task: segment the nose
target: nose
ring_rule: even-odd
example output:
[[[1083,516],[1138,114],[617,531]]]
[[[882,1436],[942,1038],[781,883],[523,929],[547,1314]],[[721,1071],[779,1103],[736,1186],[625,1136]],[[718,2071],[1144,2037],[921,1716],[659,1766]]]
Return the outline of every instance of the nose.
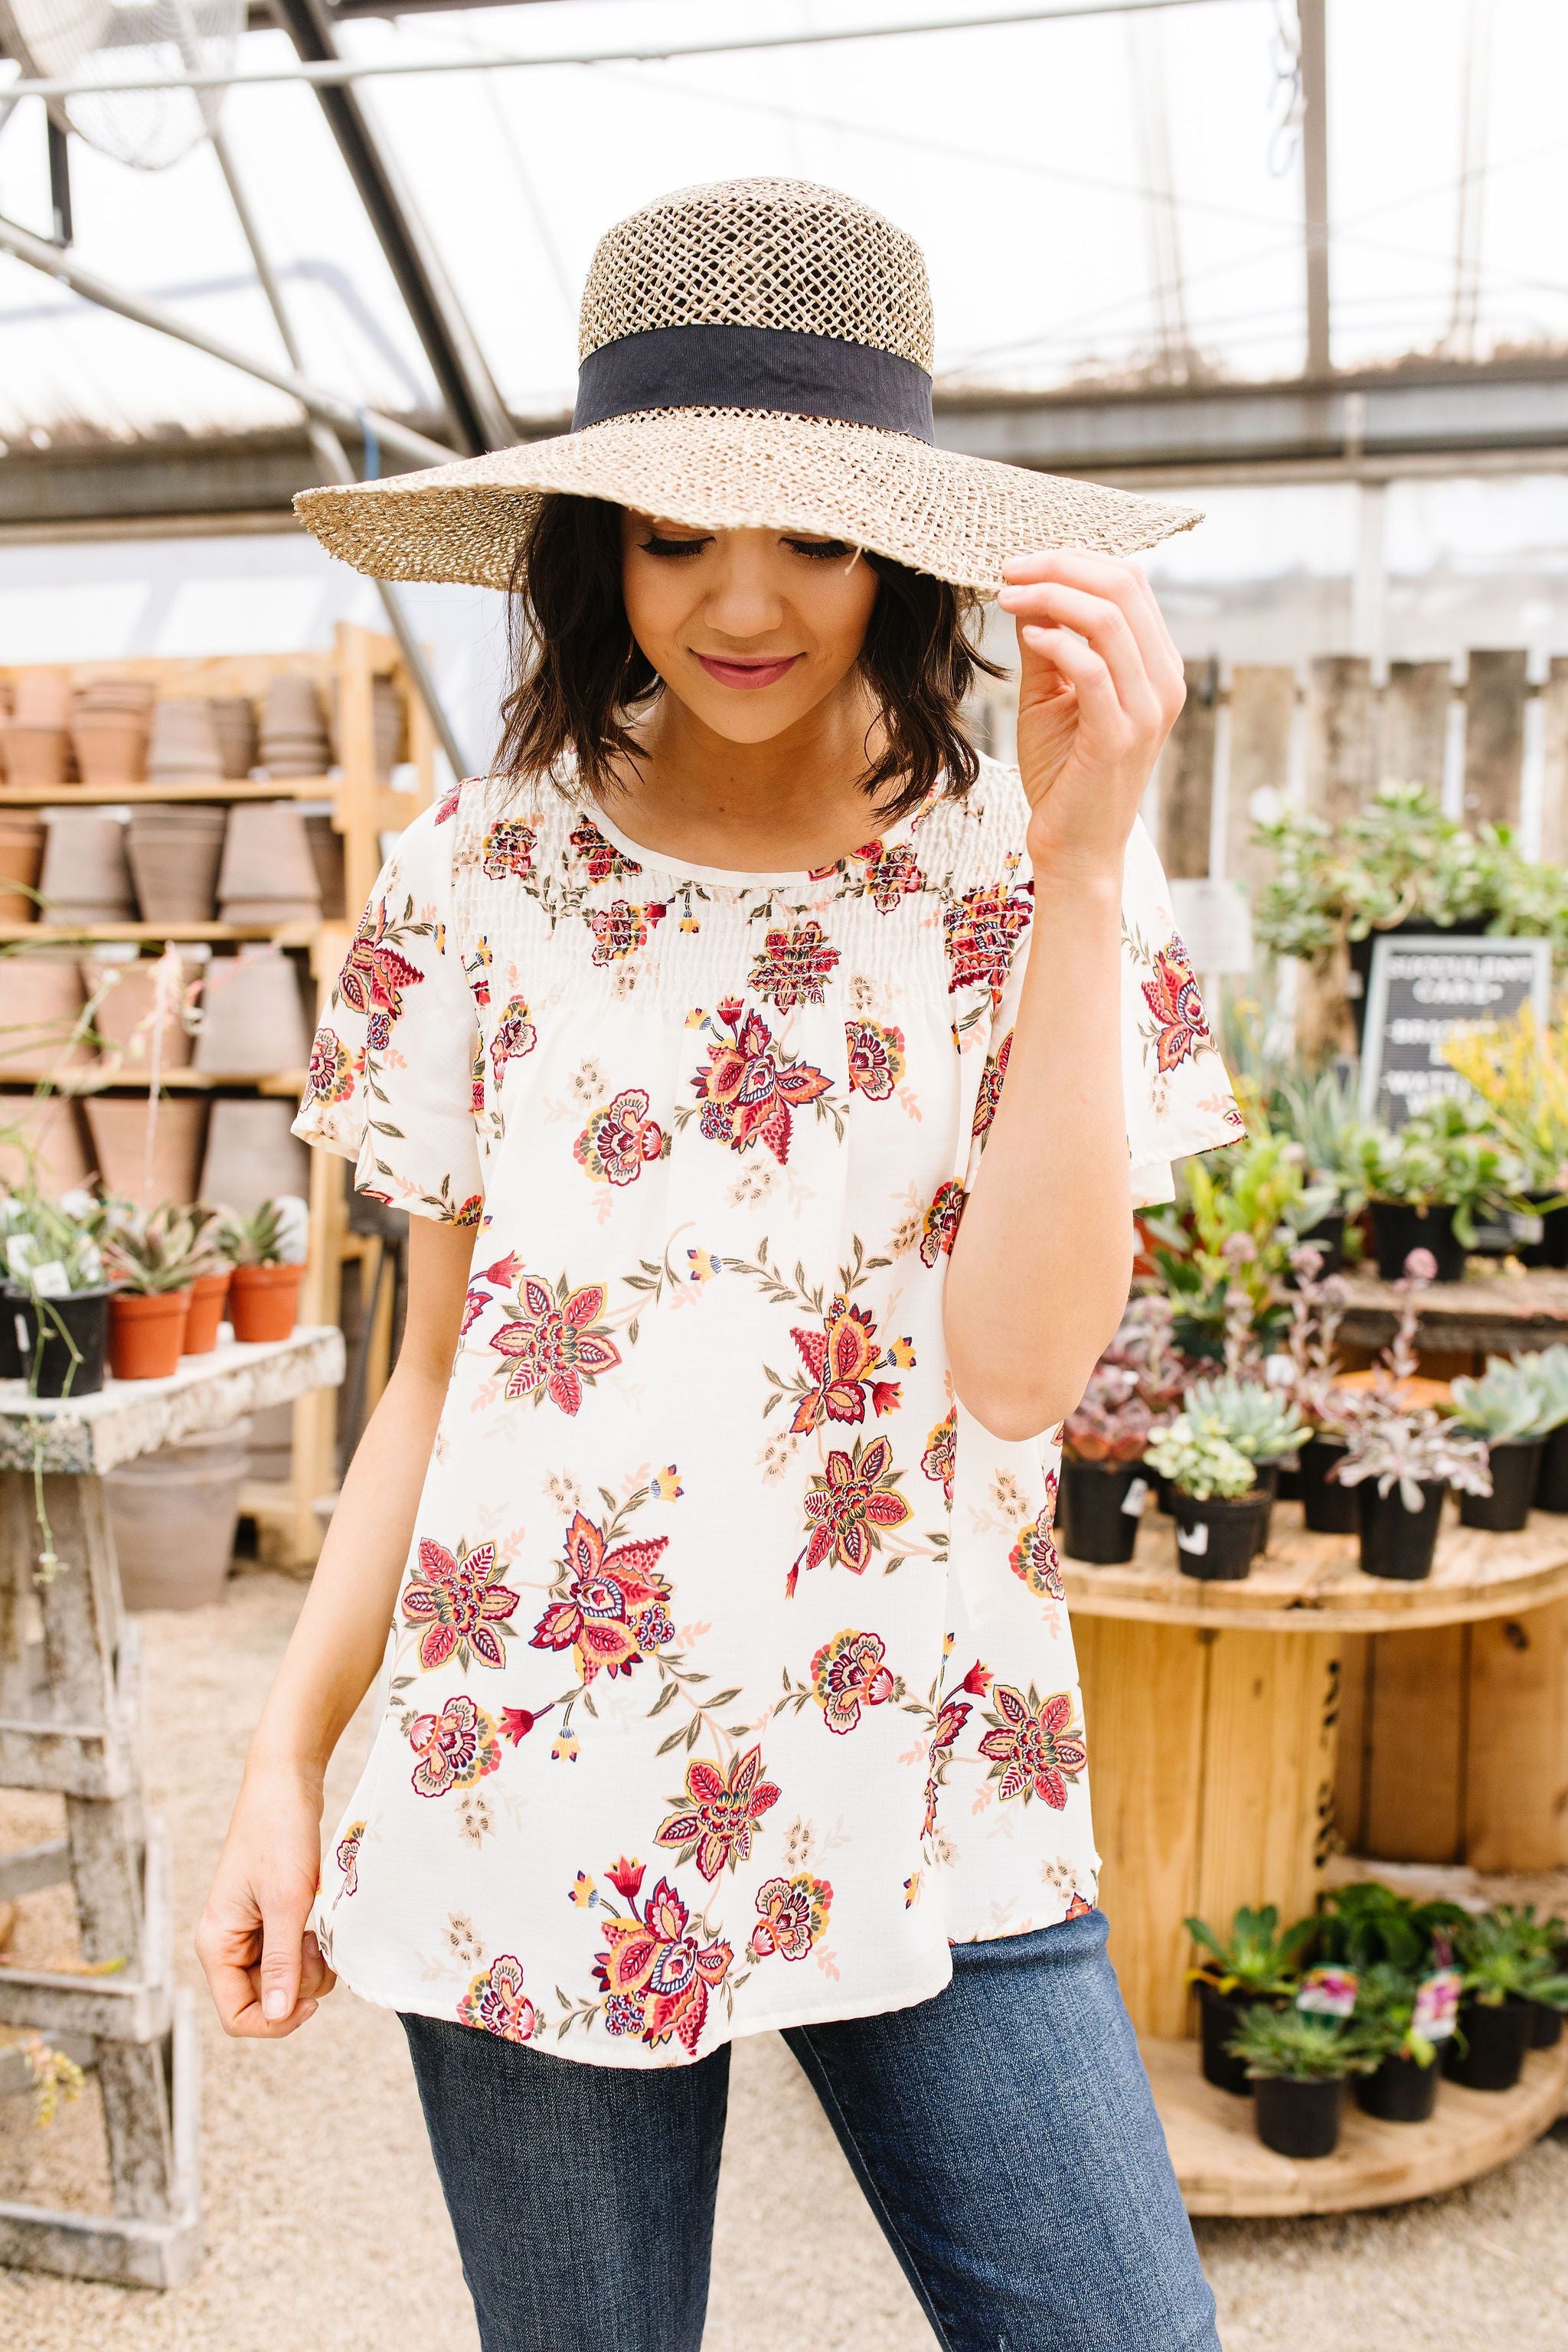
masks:
[[[737,646],[752,644],[780,631],[786,607],[774,573],[772,535],[763,530],[741,529],[720,535],[720,565],[703,608],[703,620],[711,632]]]

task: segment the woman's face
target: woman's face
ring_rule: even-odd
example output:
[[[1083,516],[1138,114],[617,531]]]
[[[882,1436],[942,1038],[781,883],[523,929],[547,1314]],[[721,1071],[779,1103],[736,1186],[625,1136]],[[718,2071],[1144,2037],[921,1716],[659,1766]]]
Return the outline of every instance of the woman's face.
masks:
[[[856,551],[837,540],[748,528],[707,532],[627,509],[623,515],[623,591],[629,626],[640,649],[673,695],[720,736],[736,742],[763,743],[779,736],[841,689],[855,669],[878,590],[877,573]]]

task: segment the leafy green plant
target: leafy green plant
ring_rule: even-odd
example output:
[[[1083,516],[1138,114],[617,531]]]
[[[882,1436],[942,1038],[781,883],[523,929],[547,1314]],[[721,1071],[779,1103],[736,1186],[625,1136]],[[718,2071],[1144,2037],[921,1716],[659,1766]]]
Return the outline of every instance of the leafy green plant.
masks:
[[[1189,1916],[1184,1923],[1192,1940],[1209,1957],[1192,1972],[1226,1994],[1237,1990],[1258,1998],[1292,1996],[1299,1981],[1299,1960],[1315,1933],[1317,1922],[1307,1916],[1280,1932],[1278,1907],[1269,1904],[1256,1909],[1243,1906],[1235,1912],[1228,1938],[1223,1938],[1203,1919]]]
[[[1457,1376],[1452,1382],[1454,1424],[1494,1445],[1527,1442],[1545,1435],[1552,1423],[1542,1423],[1542,1414],[1548,1406],[1541,1386],[1523,1361],[1489,1356],[1482,1377]]]
[[[1364,1206],[1366,1195],[1352,1146],[1360,1123],[1352,1079],[1348,1072],[1332,1064],[1315,1073],[1296,1071],[1276,1077],[1267,1097],[1267,1114],[1270,1129],[1289,1135],[1300,1146],[1314,1188],[1331,1187],[1334,1205],[1352,1216]]]
[[[1194,1381],[1187,1391],[1182,1412],[1193,1423],[1217,1431],[1254,1464],[1273,1462],[1294,1451],[1311,1433],[1306,1423],[1300,1417],[1289,1394],[1258,1381],[1226,1373]]]
[[[1278,2010],[1257,2002],[1245,2011],[1237,2032],[1226,2046],[1228,2054],[1243,2062],[1249,2077],[1312,2081],[1373,2072],[1387,2053],[1383,2035],[1354,2018],[1342,2019],[1290,2008]]]
[[[1423,1107],[1397,1132],[1369,1123],[1353,1129],[1346,1143],[1350,1166],[1369,1199],[1400,1204],[1451,1207],[1457,1237],[1468,1249],[1476,1244],[1476,1218],[1502,1215],[1521,1206],[1525,1171],[1520,1160],[1489,1129],[1479,1108],[1447,1096]]]
[[[1533,1906],[1500,1906],[1468,1919],[1455,1933],[1455,1949],[1465,1992],[1482,2007],[1500,2007],[1510,1998],[1540,2001],[1555,2008],[1568,2009],[1568,1976],[1557,1968],[1555,1940],[1544,1942],[1545,1923],[1535,1920]]]
[[[1221,1358],[1233,1293],[1244,1294],[1254,1330],[1267,1337],[1282,1324],[1281,1286],[1301,1233],[1336,1205],[1333,1188],[1309,1186],[1302,1148],[1287,1136],[1263,1132],[1184,1165],[1184,1199],[1178,1208],[1144,1218],[1156,1244],[1155,1259],[1173,1306],[1176,1343],[1191,1355]]]
[[[5,1285],[14,1290],[56,1296],[99,1288],[105,1279],[102,1254],[87,1222],[31,1188],[0,1196],[0,1245],[3,1249]]]
[[[133,1293],[152,1295],[181,1290],[217,1265],[216,1222],[210,1213],[164,1203],[146,1214],[133,1213],[107,1227],[103,1244],[105,1263],[116,1284]]]
[[[1558,1194],[1568,1186],[1568,1024],[1540,1024],[1532,1006],[1526,1003],[1509,1023],[1475,1024],[1458,1031],[1444,1043],[1445,1058],[1483,1101],[1495,1131],[1521,1160],[1531,1189],[1538,1194]]]
[[[1316,1948],[1324,1960],[1362,1973],[1382,1964],[1415,1979],[1436,1962],[1436,1940],[1445,1938],[1445,1950],[1456,1929],[1472,1916],[1457,1904],[1441,1900],[1418,1902],[1377,1881],[1355,1881],[1321,1897]]]
[[[1415,2023],[1419,1979],[1387,1960],[1372,1964],[1359,1976],[1354,2019],[1369,2049],[1375,2048],[1379,2059],[1409,2058],[1425,2068],[1436,2062],[1438,2048],[1426,2034],[1417,2031]]]
[[[223,1215],[218,1225],[217,1244],[224,1260],[235,1266],[257,1266],[298,1263],[304,1255],[303,1246],[288,1202],[274,1198],[264,1202],[248,1216]]]
[[[1540,1400],[1536,1424],[1540,1433],[1548,1434],[1568,1420],[1568,1346],[1561,1344],[1532,1354],[1520,1360]]]
[[[1257,1484],[1255,1465],[1224,1433],[1195,1423],[1184,1412],[1149,1443],[1144,1458],[1152,1467],[1194,1500],[1235,1499],[1253,1492]]]

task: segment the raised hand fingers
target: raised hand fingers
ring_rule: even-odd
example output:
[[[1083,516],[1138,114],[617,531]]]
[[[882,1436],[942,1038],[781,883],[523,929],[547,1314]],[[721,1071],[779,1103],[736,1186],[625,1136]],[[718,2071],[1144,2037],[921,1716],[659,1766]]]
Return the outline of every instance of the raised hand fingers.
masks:
[[[1073,631],[1092,647],[1108,671],[1122,711],[1136,726],[1151,730],[1163,723],[1164,712],[1159,690],[1150,674],[1137,634],[1121,603],[1054,580],[1004,589],[998,602],[1024,627]]]
[[[1049,665],[1070,688],[1076,697],[1080,720],[1086,719],[1112,743],[1128,724],[1109,666],[1095,648],[1072,629],[1028,625],[1020,627],[1020,642],[1025,654]],[[1029,694],[1028,661],[1026,657],[1023,693]]]
[[[1005,567],[1007,584],[999,602],[1009,610],[1009,592],[1016,588],[1051,584],[1104,599],[1118,607],[1137,642],[1146,671],[1168,726],[1179,712],[1185,694],[1184,667],[1145,574],[1136,564],[1080,551],[1042,550],[1010,559]]]

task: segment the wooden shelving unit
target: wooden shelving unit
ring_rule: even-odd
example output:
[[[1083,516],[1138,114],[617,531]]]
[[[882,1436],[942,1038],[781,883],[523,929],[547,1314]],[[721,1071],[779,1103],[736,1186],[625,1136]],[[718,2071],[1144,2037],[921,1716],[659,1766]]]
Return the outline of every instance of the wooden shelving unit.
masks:
[[[0,924],[0,945],[218,944],[268,940],[306,956],[319,1002],[336,978],[353,921],[380,869],[382,835],[403,829],[430,799],[434,789],[434,739],[426,710],[412,686],[394,639],[340,623],[331,650],[280,655],[134,658],[64,665],[74,685],[109,675],[151,679],[162,696],[245,695],[260,703],[272,678],[282,671],[310,675],[325,699],[335,689],[339,765],[325,776],[38,788],[0,785],[0,808],[289,800],[326,805],[343,845],[347,918],[274,927],[212,923]],[[313,1562],[321,1538],[313,1502],[335,1486],[336,1401],[324,1390],[295,1403],[291,1477],[288,1482],[257,1481],[247,1489],[245,1507],[257,1522],[263,1557],[283,1566]],[[366,1244],[348,1230],[346,1164],[331,1154],[310,1156],[310,1257],[299,1308],[302,1324],[335,1324],[339,1319],[343,1264],[365,1256]],[[372,680],[390,677],[403,700],[414,790],[395,792],[375,770]],[[0,1066],[0,1088],[34,1091],[42,1086],[66,1096],[150,1089],[145,1072],[94,1066],[63,1069],[47,1082],[30,1072]],[[160,1077],[160,1090],[174,1095],[242,1091],[265,1097],[298,1096],[304,1074],[290,1069],[241,1077],[172,1069]],[[385,1368],[372,1367],[370,1394],[379,1393]],[[15,675],[0,663],[0,680]]]

